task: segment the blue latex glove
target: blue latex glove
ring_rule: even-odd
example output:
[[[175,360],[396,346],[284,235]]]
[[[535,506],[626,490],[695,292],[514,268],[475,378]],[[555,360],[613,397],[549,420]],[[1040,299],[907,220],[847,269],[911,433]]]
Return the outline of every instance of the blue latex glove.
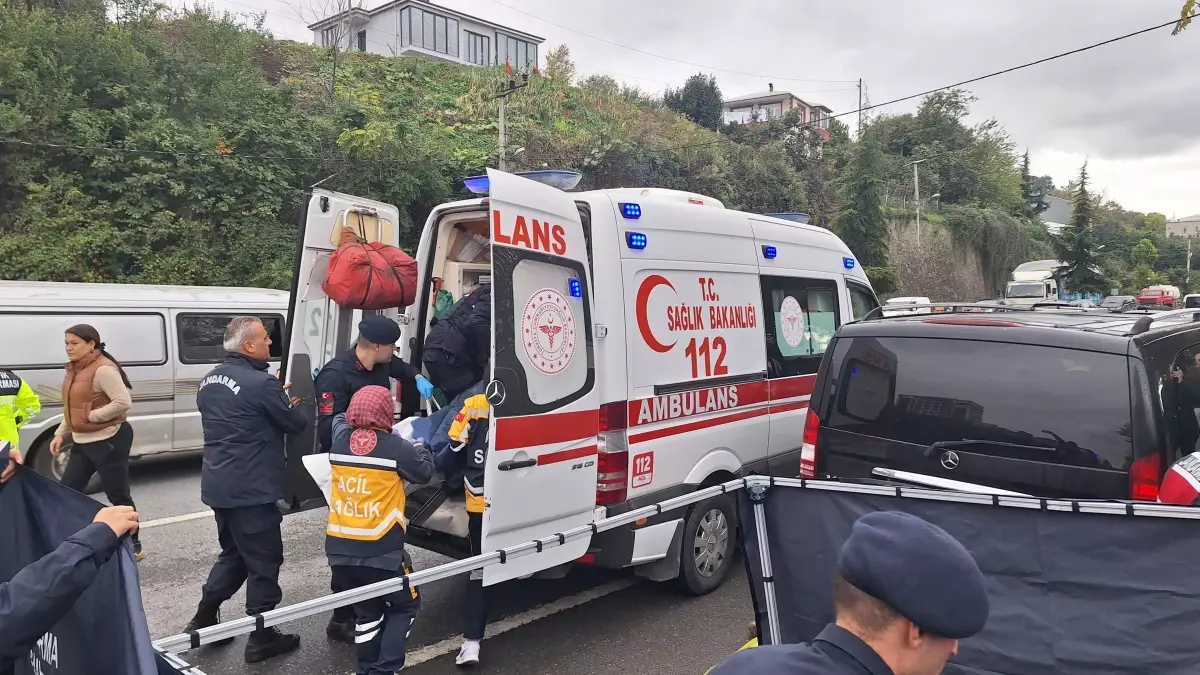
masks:
[[[416,384],[420,394],[423,399],[428,399],[432,397],[435,388],[429,380],[422,376],[418,376],[416,379]]]

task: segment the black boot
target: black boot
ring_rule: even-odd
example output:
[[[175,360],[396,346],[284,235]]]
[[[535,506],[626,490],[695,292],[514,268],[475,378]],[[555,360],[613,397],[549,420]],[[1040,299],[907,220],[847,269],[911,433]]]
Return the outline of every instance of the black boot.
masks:
[[[219,605],[201,601],[196,613],[186,626],[184,632],[190,632],[216,625],[220,623]],[[233,640],[233,638],[228,638],[212,643],[216,645],[229,645]]]
[[[356,626],[353,618],[348,619],[344,619],[335,614],[331,619],[327,627],[327,637],[332,640],[349,644],[355,644],[355,638]]]
[[[271,627],[254,631],[249,638],[245,650],[245,663],[256,663],[294,651],[300,646],[300,636],[293,634],[285,634],[275,627]]]

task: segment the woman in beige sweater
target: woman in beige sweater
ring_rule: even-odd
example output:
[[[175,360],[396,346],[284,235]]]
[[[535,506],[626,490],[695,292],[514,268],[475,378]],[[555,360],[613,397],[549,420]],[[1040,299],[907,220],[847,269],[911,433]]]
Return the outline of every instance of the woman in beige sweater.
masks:
[[[113,506],[135,506],[130,493],[129,461],[134,432],[125,417],[131,406],[130,383],[119,363],[107,352],[97,330],[89,325],[81,324],[69,328],[65,334],[65,348],[69,360],[62,388],[64,417],[50,445],[50,452],[56,456],[62,452],[67,441],[73,443],[61,483],[82,493],[94,474],[98,473],[105,493]],[[139,561],[144,557],[138,535],[132,535],[135,555]]]

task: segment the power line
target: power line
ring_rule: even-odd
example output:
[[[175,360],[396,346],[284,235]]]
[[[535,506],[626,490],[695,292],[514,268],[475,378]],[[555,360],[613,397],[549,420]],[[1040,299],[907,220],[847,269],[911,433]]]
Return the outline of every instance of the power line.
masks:
[[[1083,47],[965,80],[894,99],[884,102],[829,116],[835,118],[858,114],[876,108],[887,106],[925,96],[942,91],[956,88],[1045,63],[1091,50],[1127,39],[1175,25],[1180,21],[1176,18],[1164,23],[1132,32]],[[678,150],[704,146],[734,140],[723,137],[716,140],[667,148],[665,150]],[[740,138],[748,138],[782,130],[776,127],[746,134]],[[802,124],[801,128],[813,126],[813,122]],[[1191,17],[1200,16],[1198,12]]]
[[[733,70],[710,65],[697,63],[647,51],[642,49],[626,45],[601,37],[596,36],[547,19],[497,0],[489,0],[494,3],[519,13],[570,32],[601,42],[632,51],[649,56],[687,65],[723,72],[755,77],[761,77],[793,82],[848,83],[857,83],[857,80],[837,80],[794,78]]]

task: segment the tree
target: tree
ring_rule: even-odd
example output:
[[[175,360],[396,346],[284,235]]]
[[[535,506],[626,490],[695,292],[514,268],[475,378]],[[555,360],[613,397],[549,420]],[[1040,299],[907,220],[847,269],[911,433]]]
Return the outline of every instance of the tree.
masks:
[[[1059,260],[1065,264],[1058,271],[1063,276],[1065,286],[1068,292],[1103,292],[1108,286],[1105,280],[1100,273],[1095,256],[1094,232],[1092,228],[1092,221],[1095,207],[1088,186],[1087,162],[1081,169],[1073,196],[1073,209],[1072,222],[1054,237],[1053,244]]]
[[[1135,267],[1142,267],[1153,268],[1157,262],[1159,257],[1158,249],[1150,239],[1141,239],[1131,252],[1131,261]]]
[[[1025,206],[1024,216],[1031,220],[1046,210],[1049,206],[1046,200],[1045,184],[1041,179],[1032,177],[1030,173],[1030,160],[1028,149],[1023,156],[1021,174],[1021,184],[1022,196]]]
[[[1147,213],[1144,221],[1144,225],[1147,230],[1163,234],[1165,233],[1165,227],[1167,220],[1166,216],[1155,212]]]
[[[842,180],[842,206],[834,217],[833,229],[840,236],[864,267],[885,267],[888,262],[888,227],[880,199],[882,166],[882,152],[878,143],[868,136],[859,144]]]
[[[682,88],[673,90],[668,88],[663,95],[664,104],[669,108],[683,114],[697,124],[712,130],[720,129],[723,121],[723,99],[715,77],[699,73],[688,78]]]
[[[1196,8],[1196,4],[1197,0],[1186,0],[1181,9],[1180,18],[1175,27],[1172,34],[1177,35],[1189,25],[1192,19],[1192,16]]]
[[[553,80],[569,85],[575,77],[576,68],[571,58],[568,45],[562,44],[548,52],[546,56],[546,64],[544,75]]]

